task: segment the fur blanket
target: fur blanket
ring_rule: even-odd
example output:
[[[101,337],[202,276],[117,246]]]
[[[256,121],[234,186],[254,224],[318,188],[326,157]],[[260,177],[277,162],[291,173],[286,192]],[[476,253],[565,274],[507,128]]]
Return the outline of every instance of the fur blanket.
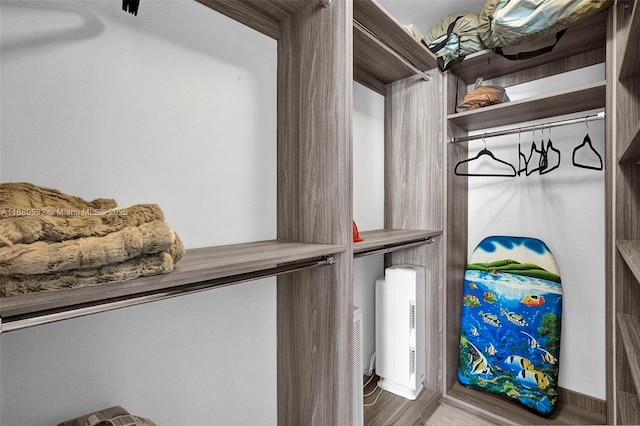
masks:
[[[64,271],[49,274],[31,275],[18,275],[12,276],[0,275],[0,298],[38,292],[77,288],[107,283],[124,281],[143,276],[147,276],[171,272],[174,268],[175,260],[168,252],[161,252],[153,254],[141,256],[121,263],[94,268]]]
[[[68,195],[57,190],[41,187],[30,183],[20,182],[18,183],[4,183],[0,184],[0,207],[4,209],[34,209],[70,211],[97,209],[111,209],[117,206],[115,200],[101,198],[91,201],[87,201],[79,197]],[[9,214],[0,215],[0,219],[4,219],[13,216]]]
[[[17,244],[12,246],[0,248],[0,274],[4,275],[25,274],[41,274],[76,269],[93,268],[118,263],[146,254],[150,254],[169,250],[176,239],[175,234],[162,220],[142,224],[138,227],[129,227],[102,237],[88,237],[64,241],[56,243],[40,242],[29,244]]]
[[[156,204],[144,204],[118,209],[115,201],[110,199],[99,199],[88,201],[51,189],[39,187],[28,183],[2,183],[0,189],[0,297],[57,289],[72,288],[131,279],[137,277],[170,272],[185,253],[184,247],[175,232],[164,223],[164,215]]]
[[[164,217],[159,207],[154,204],[141,204],[120,209],[98,210],[92,210],[87,214],[72,216],[60,214],[66,211],[54,210],[46,210],[34,209],[35,215],[16,215],[0,219],[0,247],[9,246],[19,243],[27,244],[39,241],[59,242],[76,238],[104,236],[131,226],[138,226],[144,223],[155,221],[163,221]]]

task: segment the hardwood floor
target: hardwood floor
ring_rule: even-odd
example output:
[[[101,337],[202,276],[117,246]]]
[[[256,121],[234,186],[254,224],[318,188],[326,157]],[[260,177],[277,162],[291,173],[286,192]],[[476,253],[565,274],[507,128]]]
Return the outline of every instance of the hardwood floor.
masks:
[[[487,426],[495,424],[445,403],[441,403],[436,410],[426,422],[426,426],[448,426],[452,425],[461,426]]]
[[[364,389],[364,395],[371,394],[365,398],[364,425],[369,426],[394,425],[399,426],[415,425],[432,426],[480,426],[504,424],[556,424],[560,425],[573,424],[581,425],[606,423],[606,415],[601,412],[594,412],[592,407],[565,404],[559,403],[555,413],[547,418],[541,417],[512,402],[491,394],[466,388],[460,385],[455,385],[444,399],[440,393],[427,389],[423,390],[414,402],[389,392],[376,389],[376,383],[380,379],[376,376]],[[476,407],[491,407],[491,412],[479,411]],[[475,404],[467,404],[460,401],[475,402]]]

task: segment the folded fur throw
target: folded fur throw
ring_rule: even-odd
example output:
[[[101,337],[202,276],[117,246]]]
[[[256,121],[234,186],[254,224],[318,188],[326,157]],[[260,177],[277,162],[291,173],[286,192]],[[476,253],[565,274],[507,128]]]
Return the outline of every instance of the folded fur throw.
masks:
[[[0,248],[0,274],[6,275],[13,274],[38,274],[77,269],[92,268],[121,262],[141,255],[155,253],[169,250],[176,239],[175,233],[163,221],[154,221],[137,226],[129,227],[102,237],[89,237],[63,241],[58,243],[38,242],[30,244],[19,244]]]
[[[175,260],[168,252],[162,252],[138,257],[120,263],[93,268],[65,271],[48,274],[30,275],[0,275],[0,297],[6,297],[39,292],[77,288],[114,282],[119,282],[135,278],[171,272],[174,268]]]
[[[64,215],[68,210],[54,210],[34,209],[35,215],[15,215],[0,220],[0,247],[21,243],[29,244],[38,241],[58,242],[76,238],[104,236],[131,226],[138,226],[145,223],[164,219],[163,213],[156,204],[140,204],[120,209],[98,210],[74,210],[83,213],[76,216]]]
[[[141,204],[118,210],[115,200],[101,198],[91,201],[27,183],[1,183],[0,188],[0,297],[57,289],[72,288],[130,279],[138,277],[170,272],[186,252],[176,233],[164,223],[164,215],[156,204]]]
[[[11,210],[26,209],[35,209],[68,211],[73,212],[79,210],[101,209],[105,210],[117,207],[115,200],[99,198],[92,201],[87,201],[79,197],[65,194],[57,190],[41,187],[30,183],[22,182],[16,183],[4,183],[0,184],[0,208]],[[11,214],[0,215],[0,219],[12,218]]]

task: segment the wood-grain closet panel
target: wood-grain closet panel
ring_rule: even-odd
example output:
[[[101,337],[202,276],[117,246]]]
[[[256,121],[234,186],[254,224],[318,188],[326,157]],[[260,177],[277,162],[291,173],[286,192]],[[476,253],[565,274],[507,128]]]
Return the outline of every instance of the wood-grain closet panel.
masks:
[[[279,276],[277,286],[278,420],[279,424],[350,424],[352,414],[350,397],[352,386],[351,333],[353,297],[351,281],[352,266],[351,235],[352,163],[351,140],[352,70],[352,3],[347,0],[334,0],[330,7],[324,8],[316,2],[309,2],[305,8],[282,22],[278,46],[278,156],[277,160],[278,214],[277,234],[279,239],[309,242],[322,241],[343,245],[346,249],[335,256],[336,263],[330,266]]]
[[[385,229],[444,229],[444,165],[442,161],[444,154],[444,108],[443,75],[435,70],[431,81],[425,81],[418,77],[411,77],[389,84],[385,101]],[[442,306],[443,290],[442,273],[444,240],[436,237],[434,244],[395,252],[386,259],[388,264],[411,264],[424,266],[426,270],[427,289],[426,294],[426,372],[425,387],[440,391],[442,380]]]

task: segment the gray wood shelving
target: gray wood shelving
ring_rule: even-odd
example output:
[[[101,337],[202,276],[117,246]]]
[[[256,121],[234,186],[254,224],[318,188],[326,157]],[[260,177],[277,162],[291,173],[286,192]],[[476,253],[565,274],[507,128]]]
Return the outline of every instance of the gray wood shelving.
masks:
[[[637,395],[633,394],[630,394],[626,392],[618,391],[617,396],[619,403],[619,407],[621,414],[622,420],[622,424],[629,425],[635,425],[640,424],[640,401]]]
[[[640,74],[640,55],[638,55],[637,49],[640,44],[640,6],[638,6],[637,1],[627,1],[625,7],[632,9],[631,13],[627,14],[629,22],[626,26],[627,35],[621,62],[618,71],[618,79],[621,80],[631,76],[636,76]]]
[[[607,381],[608,422],[618,424],[636,424],[640,418],[640,404],[638,398],[640,391],[640,220],[640,168],[637,163],[640,159],[640,61],[637,51],[640,41],[640,7],[637,1],[618,0],[613,8],[612,48],[607,54],[608,67],[609,101],[613,114],[607,117],[607,141],[610,164],[607,170],[607,243],[610,248],[615,241],[615,247],[610,255],[607,276],[607,287],[608,293],[607,314],[616,320],[610,322],[607,331],[607,356],[608,360]]]
[[[640,281],[640,241],[618,240],[616,244],[619,251],[621,255],[625,262],[636,278],[636,280]],[[640,292],[640,285],[639,287],[638,287]]]
[[[383,229],[360,232],[360,236],[364,239],[362,242],[354,243],[353,248],[354,257],[366,256],[367,255],[389,253],[393,251],[406,248],[408,246],[416,246],[418,245],[432,243],[434,237],[441,235],[443,231],[407,230],[394,230]]]
[[[73,289],[44,292],[9,297],[0,299],[0,316],[2,320],[2,329],[6,331],[37,324],[84,315],[89,311],[101,311],[124,306],[140,302],[197,291],[277,274],[322,263],[326,257],[344,251],[347,247],[338,245],[301,243],[274,240],[187,250],[184,258],[177,263],[174,271],[170,273],[139,278],[127,281],[110,283]],[[104,308],[87,309],[104,304]],[[38,315],[44,318],[38,320]]]
[[[605,46],[606,38],[606,27],[607,11],[595,15],[575,26],[570,28],[560,40],[552,52],[529,59],[513,61],[487,50],[468,55],[463,61],[452,67],[451,71],[468,84],[473,84],[477,76],[482,76],[486,80],[523,70],[531,69],[537,66],[547,64],[586,52],[592,51]]]
[[[623,346],[626,353],[629,366],[629,372],[635,384],[636,389],[640,389],[640,317],[634,315],[618,313],[617,316],[617,321]]]
[[[546,118],[604,107],[606,99],[606,81],[594,83],[515,101],[490,106],[478,109],[449,115],[448,120],[462,129],[471,131],[528,121]]]

